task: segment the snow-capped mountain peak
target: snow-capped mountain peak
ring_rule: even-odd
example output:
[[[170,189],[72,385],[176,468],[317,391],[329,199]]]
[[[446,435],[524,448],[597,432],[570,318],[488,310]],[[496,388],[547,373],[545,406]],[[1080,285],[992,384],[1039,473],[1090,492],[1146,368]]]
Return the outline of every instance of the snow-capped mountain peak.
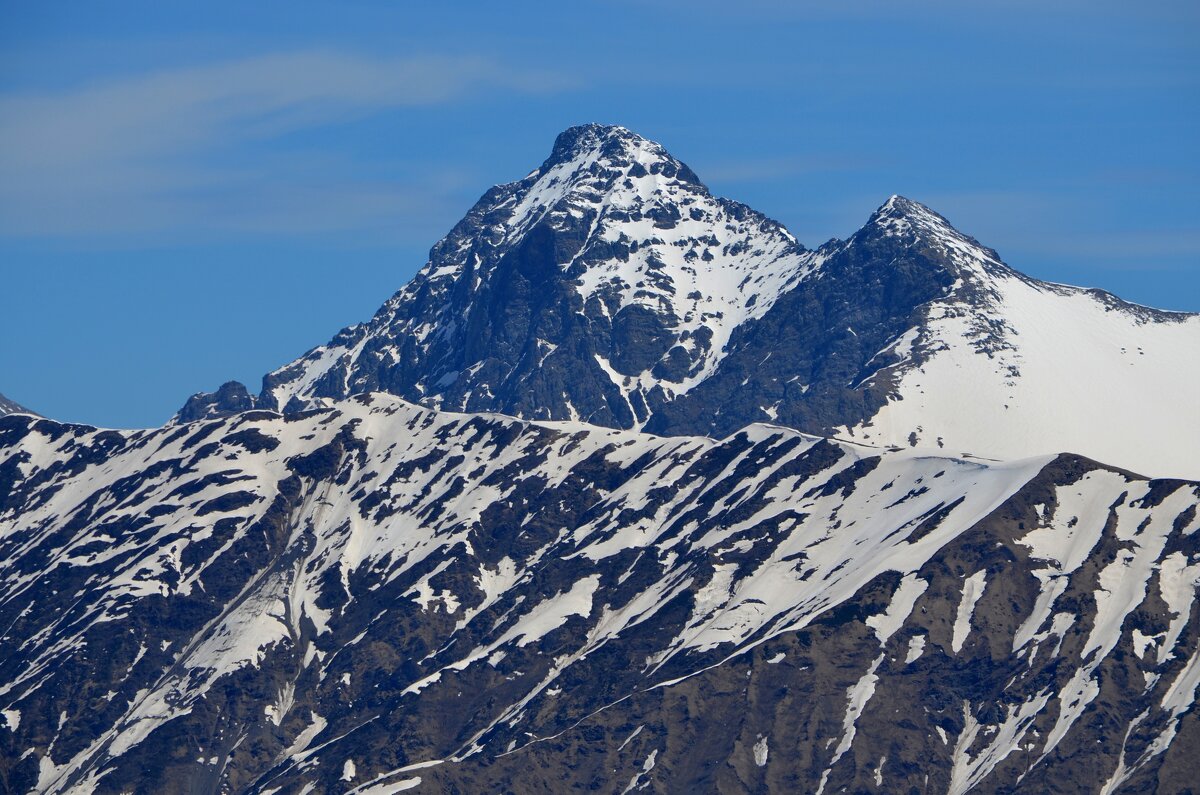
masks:
[[[834,431],[878,444],[927,446],[1003,459],[1054,449],[1068,449],[1154,475],[1200,477],[1191,451],[1200,441],[1200,422],[1177,396],[1200,390],[1200,372],[1184,364],[1200,355],[1200,316],[1160,311],[1129,304],[1106,292],[1044,282],[1019,273],[1001,261],[997,253],[955,229],[943,216],[912,200],[893,195],[847,245],[884,247],[895,255],[885,267],[901,262],[949,277],[928,301],[916,305],[904,328],[878,355],[870,378],[888,391],[888,399],[873,413]]]
[[[495,208],[510,213],[504,225],[506,242],[518,241],[541,222],[579,247],[563,251],[557,262],[575,282],[585,305],[595,296],[600,310],[611,317],[627,306],[639,306],[664,315],[682,339],[708,328],[723,343],[729,329],[749,315],[763,312],[780,290],[801,275],[803,247],[780,225],[739,204],[713,197],[692,170],[659,145],[622,127],[590,124],[570,128],[559,135],[548,159]],[[669,375],[659,380],[679,383]]]
[[[892,195],[851,238],[806,250],[781,225],[737,202],[714,197],[688,167],[656,143],[621,127],[591,124],[564,130],[545,161],[521,180],[492,187],[431,251],[428,263],[373,317],[267,376],[254,407],[299,410],[367,391],[384,391],[427,406],[461,411],[497,411],[530,419],[574,420],[664,434],[727,435],[752,422],[780,423],[809,433],[845,436],[872,444],[925,447],[999,459],[1072,451],[1150,475],[1200,476],[1193,451],[1200,443],[1200,424],[1176,396],[1200,390],[1200,369],[1183,365],[1200,357],[1200,316],[1137,308],[1103,292],[1040,282],[1011,268],[994,252],[918,201]],[[178,419],[221,416],[246,407],[240,388],[226,386],[220,393],[194,397]],[[1113,428],[1140,428],[1153,442]]]
[[[670,205],[689,202],[689,194],[706,195],[707,190],[691,170],[671,156],[662,146],[618,126],[588,124],[570,128],[557,137],[550,156],[540,167],[515,185],[516,191],[497,207],[512,210],[505,224],[508,240],[516,239],[549,214],[558,214],[558,222],[580,217],[590,208],[630,211],[646,206],[664,208]]]
[[[668,162],[683,170],[681,177],[700,185],[699,178],[658,143],[642,136],[621,125],[614,125],[592,122],[569,127],[557,135],[550,153],[541,170],[553,165],[590,158],[604,158],[619,162],[627,161],[638,153],[645,153],[657,160]]]
[[[490,189],[434,249],[414,280],[389,300],[370,323],[346,329],[330,344],[267,376],[259,406],[294,408],[377,388],[440,407],[464,410],[495,409],[541,419],[576,419],[624,427],[644,424],[656,406],[688,390],[714,372],[735,329],[768,311],[777,299],[818,265],[822,256],[804,249],[781,225],[739,203],[714,197],[692,171],[658,144],[621,127],[592,124],[570,128],[559,135],[546,162],[522,179]],[[201,395],[182,420],[209,415],[209,398]]]
[[[873,213],[865,225],[847,244],[852,245],[871,238],[884,238],[888,245],[923,249],[929,253],[931,264],[945,269],[956,277],[972,279],[1019,276],[1016,272],[1002,262],[998,254],[972,237],[961,232],[944,217],[920,202],[898,195],[893,195]]]
[[[892,194],[871,216],[865,227],[881,226],[898,235],[915,230],[935,235],[962,236],[948,220],[924,204],[898,194]]]

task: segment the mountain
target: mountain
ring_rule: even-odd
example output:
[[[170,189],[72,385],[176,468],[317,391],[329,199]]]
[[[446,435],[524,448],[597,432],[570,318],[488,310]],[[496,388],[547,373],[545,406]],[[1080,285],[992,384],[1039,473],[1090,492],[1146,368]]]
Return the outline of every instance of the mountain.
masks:
[[[539,419],[574,419],[626,429],[645,422],[653,409],[712,374],[735,327],[770,310],[771,303],[820,259],[800,246],[782,226],[738,203],[713,197],[690,170],[657,145],[619,127],[589,125],[570,129],[559,136],[547,161],[523,180],[491,189],[431,252],[428,264],[366,324],[347,328],[332,341],[266,377],[256,407],[293,410],[365,391],[386,391],[437,407],[471,411],[499,411]],[[184,421],[230,410],[228,400],[235,399],[238,411],[249,396],[240,385],[227,384],[223,395],[196,395],[179,416]],[[641,374],[626,384],[624,373]]]
[[[191,399],[175,419],[185,422],[256,408],[295,412],[368,391],[384,391],[436,409],[501,412],[529,419],[572,420],[670,435],[725,436],[752,422],[770,422],[825,436],[999,459],[1072,451],[1151,475],[1200,478],[1200,425],[1187,397],[1200,391],[1200,315],[1160,311],[1127,303],[1107,293],[1043,282],[1023,275],[932,210],[894,195],[849,239],[806,250],[781,225],[736,202],[714,197],[689,168],[654,143],[620,127],[585,125],[562,132],[545,162],[522,180],[491,189],[432,251],[425,267],[366,323],[347,328],[326,344],[266,376],[258,396],[236,382]]]
[[[165,428],[117,432],[8,412],[0,428],[0,791],[47,793],[197,793],[756,792],[1194,792],[1200,741],[1200,482],[1163,475],[1197,475],[1200,316],[1136,307],[1106,293],[1032,280],[922,204],[894,195],[853,236],[809,250],[772,219],[709,192],[686,164],[625,128],[586,124],[560,134],[547,161],[520,181],[492,188],[432,251],[427,265],[370,319],[266,376],[257,395],[235,381],[193,397]]]
[[[1200,723],[1194,700],[1200,677],[1200,483],[1148,479],[1070,454],[993,464],[823,439],[774,425],[752,425],[726,437],[677,436],[434,410],[377,392],[287,416],[261,410],[154,430],[111,431],[12,414],[0,419],[0,777],[5,791],[178,793],[590,791],[723,792],[1185,792],[1194,787]]]
[[[1200,462],[1192,452],[1200,442],[1200,422],[1185,396],[1200,389],[1200,339],[1200,315],[1165,312],[1127,303],[1107,293],[1038,281],[1012,270],[991,250],[955,230],[943,217],[915,202],[894,196],[846,243],[836,247],[820,270],[773,305],[773,310],[734,339],[734,347],[715,376],[662,411],[646,428],[660,432],[729,433],[743,419],[764,412],[771,421],[824,434],[887,445],[933,447],[952,453],[1004,459],[1070,450],[1153,475],[1200,477]]]
[[[17,413],[33,414],[35,413],[17,403],[0,394],[0,416]]]

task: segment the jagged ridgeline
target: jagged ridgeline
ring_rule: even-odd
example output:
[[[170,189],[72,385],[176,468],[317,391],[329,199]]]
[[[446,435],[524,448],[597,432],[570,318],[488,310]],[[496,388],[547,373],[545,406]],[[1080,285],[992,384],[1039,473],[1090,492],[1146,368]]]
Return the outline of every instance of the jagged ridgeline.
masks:
[[[264,378],[261,393],[252,397],[240,383],[192,398],[177,418],[186,421],[254,408],[301,410],[359,393],[385,391],[426,406],[461,411],[496,411],[528,419],[571,420],[665,434],[727,435],[752,422],[773,422],[817,435],[1001,459],[1071,451],[1150,475],[1200,478],[1200,424],[1189,396],[1200,393],[1200,316],[1134,306],[1106,293],[1043,282],[1020,274],[930,209],[893,196],[851,237],[808,250],[778,223],[735,201],[714,197],[693,172],[660,146],[620,127],[585,125],[560,134],[548,159],[522,180],[490,189],[433,250],[425,267],[365,324],[357,325]]]
[[[748,792],[1185,791],[1193,785],[1200,731],[1193,699],[1200,673],[1198,484],[1143,478],[1071,455],[992,465],[830,441],[758,424],[720,441],[435,411],[377,393],[287,418],[264,411],[150,431],[104,431],[18,415],[0,418],[0,706],[0,781],[13,792],[516,792],[569,791]]]

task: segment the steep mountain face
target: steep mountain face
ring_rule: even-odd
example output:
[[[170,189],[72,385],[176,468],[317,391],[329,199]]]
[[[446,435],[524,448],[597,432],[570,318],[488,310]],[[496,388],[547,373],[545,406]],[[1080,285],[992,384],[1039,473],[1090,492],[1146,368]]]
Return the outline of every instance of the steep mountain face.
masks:
[[[500,411],[536,419],[576,419],[618,428],[642,425],[654,409],[709,376],[735,327],[769,310],[772,302],[818,261],[776,223],[735,202],[714,198],[689,169],[657,145],[619,127],[588,125],[563,132],[546,162],[523,180],[491,189],[431,252],[429,262],[413,280],[383,306],[370,323],[345,329],[332,341],[266,377],[256,407],[293,410],[366,391],[382,390],[435,407],[469,411]],[[234,385],[226,385],[225,394],[195,396],[179,416],[185,421],[229,412]],[[238,393],[236,411],[249,395]]]
[[[0,394],[0,416],[17,413],[33,414],[35,413],[17,403]]]
[[[754,425],[720,440],[441,412],[375,393],[287,417],[263,411],[149,431],[106,431],[17,415],[0,419],[0,777],[8,792],[424,792],[650,790],[659,792],[888,791],[1181,792],[1192,786],[1200,736],[1194,699],[1200,676],[1200,484],[1143,478],[1070,455],[988,464],[820,439],[778,426]]]
[[[807,251],[781,226],[742,205],[712,196],[689,169],[658,145],[617,126],[585,125],[560,134],[547,161],[521,181],[492,188],[433,250],[425,267],[366,324],[346,328],[331,341],[265,377],[257,397],[237,383],[192,398],[176,419],[186,422],[256,407],[293,412],[375,389],[440,409],[504,412],[530,419],[573,420],[658,433],[724,436],[752,422],[774,422],[812,433],[1000,459],[1070,450],[1152,475],[1199,477],[1200,422],[1185,395],[1200,392],[1200,316],[1134,306],[1102,292],[1050,284],[1023,276],[927,207],[893,196],[852,238]]]

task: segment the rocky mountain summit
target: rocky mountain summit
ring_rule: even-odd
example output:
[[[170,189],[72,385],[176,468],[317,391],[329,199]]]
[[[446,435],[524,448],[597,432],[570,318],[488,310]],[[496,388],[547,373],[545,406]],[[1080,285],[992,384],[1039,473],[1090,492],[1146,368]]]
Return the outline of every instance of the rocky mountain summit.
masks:
[[[498,411],[538,419],[574,419],[624,429],[644,424],[653,409],[712,374],[735,327],[768,311],[774,300],[820,259],[797,244],[781,225],[737,203],[713,197],[690,170],[657,145],[619,127],[588,125],[561,133],[548,160],[523,180],[491,189],[431,252],[429,263],[366,324],[345,329],[332,342],[267,376],[255,406],[280,410],[299,409],[366,391],[386,391],[439,408],[470,411]],[[197,395],[179,415],[183,421],[225,411],[234,386],[226,385],[226,395]]]
[[[357,325],[265,377],[258,396],[236,383],[192,398],[177,417],[182,422],[254,408],[298,411],[367,391],[384,391],[437,409],[501,412],[529,419],[573,420],[663,434],[727,435],[752,422],[772,422],[819,435],[998,459],[1071,451],[1157,476],[1200,477],[1200,425],[1185,395],[1200,393],[1200,316],[1138,307],[1101,291],[1040,282],[1011,269],[995,254],[922,204],[894,195],[849,239],[806,250],[781,225],[738,203],[712,196],[692,171],[658,145],[622,128],[588,124],[560,134],[548,159],[524,179],[489,190],[454,229],[432,249],[427,265],[366,324]]]
[[[0,419],[0,777],[7,791],[192,793],[645,791],[666,792],[1184,792],[1193,786],[1200,732],[1194,698],[1200,678],[1200,483],[1143,478],[1071,455],[989,464],[825,440],[776,426],[754,425],[720,440],[433,410],[373,393],[324,409],[288,415],[259,411],[150,431],[105,431],[18,415]]]

